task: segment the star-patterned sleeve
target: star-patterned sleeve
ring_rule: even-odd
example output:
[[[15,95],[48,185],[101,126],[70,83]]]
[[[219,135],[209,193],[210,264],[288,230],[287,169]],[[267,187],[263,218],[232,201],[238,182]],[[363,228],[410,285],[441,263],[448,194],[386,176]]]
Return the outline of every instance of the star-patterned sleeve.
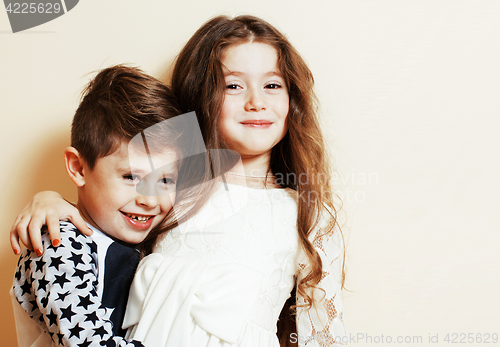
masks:
[[[23,308],[50,336],[55,346],[71,346],[78,347],[101,346],[118,346],[122,347],[143,346],[140,342],[129,340],[113,335],[110,318],[112,311],[101,305],[101,299],[97,293],[98,270],[97,259],[97,247],[91,238],[84,236],[72,224],[61,222],[62,237],[60,247],[54,248],[50,243],[48,234],[42,235],[45,251],[43,255],[39,257],[25,248],[19,259],[13,287],[14,296]]]
[[[327,221],[323,219],[319,226],[312,232],[309,238],[321,258],[323,269],[322,277],[316,288],[308,288],[307,292],[309,296],[314,298],[315,303],[310,309],[297,307],[297,329],[299,346],[314,347],[339,346],[346,346],[346,334],[343,321],[343,310],[341,296],[341,289],[344,247],[340,231],[336,229],[332,235],[323,235],[322,228]],[[309,267],[307,258],[303,252],[299,258],[298,282],[307,275]],[[305,304],[304,297],[297,293],[297,305]]]

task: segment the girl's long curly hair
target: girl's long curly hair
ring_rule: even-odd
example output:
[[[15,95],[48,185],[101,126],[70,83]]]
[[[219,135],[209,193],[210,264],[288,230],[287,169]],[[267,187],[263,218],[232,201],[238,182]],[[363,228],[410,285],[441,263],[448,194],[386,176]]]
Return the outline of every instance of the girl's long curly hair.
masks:
[[[182,112],[196,111],[198,119],[207,148],[226,148],[219,130],[219,118],[225,95],[225,81],[222,62],[224,52],[229,46],[249,42],[258,42],[268,44],[276,49],[278,57],[278,65],[284,78],[289,95],[289,112],[287,118],[288,131],[284,138],[271,151],[270,168],[283,188],[288,187],[298,191],[298,203],[297,227],[301,245],[309,259],[309,273],[297,284],[296,291],[306,299],[306,305],[309,309],[314,302],[305,289],[316,286],[322,277],[322,262],[309,237],[321,218],[328,214],[330,220],[329,227],[322,229],[322,235],[340,231],[337,223],[330,182],[330,168],[328,156],[317,116],[317,104],[313,89],[314,80],[311,72],[300,55],[292,46],[285,36],[267,22],[254,16],[243,15],[231,19],[226,16],[218,16],[205,23],[191,38],[178,55],[172,74],[171,87],[178,100]],[[217,165],[217,158],[212,158],[212,164]]]
[[[295,305],[295,291],[305,299],[303,306],[310,309],[318,298],[312,298],[308,289],[314,288],[322,278],[323,265],[318,253],[310,240],[311,234],[320,221],[326,218],[328,222],[326,229],[322,224],[321,235],[329,235],[341,231],[337,221],[337,212],[333,202],[333,193],[330,183],[330,167],[329,158],[317,117],[317,101],[313,91],[314,80],[311,72],[302,58],[282,33],[261,18],[246,15],[233,18],[218,16],[203,24],[187,43],[177,57],[172,74],[171,88],[177,99],[182,114],[195,110],[206,147],[210,149],[227,149],[219,130],[219,119],[225,96],[225,81],[222,63],[224,52],[229,46],[250,42],[266,43],[277,49],[278,65],[285,81],[289,96],[289,112],[287,116],[287,134],[271,151],[270,169],[276,177],[276,184],[296,190],[298,196],[297,227],[300,243],[309,260],[309,266],[305,268],[306,273],[296,285],[280,316],[278,324],[278,336],[283,346],[288,346],[290,333],[295,330],[294,317],[291,310]],[[215,188],[212,178],[214,172],[224,173],[232,159],[224,155],[225,151],[213,152],[203,162],[183,163],[179,177],[187,177],[187,181],[205,182],[204,191],[185,189],[175,199],[182,203],[168,215],[164,223],[150,232],[142,247],[142,254],[150,254],[158,236],[170,230],[197,212],[208,199]],[[342,269],[342,288],[344,284],[344,269]]]

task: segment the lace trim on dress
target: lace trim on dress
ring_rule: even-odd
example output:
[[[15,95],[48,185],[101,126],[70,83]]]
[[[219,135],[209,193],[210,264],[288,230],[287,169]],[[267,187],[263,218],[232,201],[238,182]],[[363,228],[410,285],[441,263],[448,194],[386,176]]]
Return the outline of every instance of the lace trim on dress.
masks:
[[[313,288],[307,288],[307,294],[315,301],[310,309],[306,307],[297,307],[297,326],[299,346],[316,346],[320,347],[331,346],[346,346],[346,335],[343,320],[341,294],[341,286],[343,259],[343,245],[339,230],[335,230],[333,234],[323,235],[320,226],[309,236],[321,259],[323,266],[322,276],[318,284]],[[304,279],[308,275],[309,263],[304,251],[302,251],[299,257],[298,270],[298,280]],[[305,304],[305,298],[297,293],[297,305]],[[327,220],[322,220],[322,227]]]

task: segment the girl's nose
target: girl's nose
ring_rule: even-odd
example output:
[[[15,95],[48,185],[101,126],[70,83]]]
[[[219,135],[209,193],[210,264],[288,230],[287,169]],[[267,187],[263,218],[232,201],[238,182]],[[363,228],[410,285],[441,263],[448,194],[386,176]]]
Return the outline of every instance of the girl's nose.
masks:
[[[260,111],[265,109],[265,105],[264,94],[263,96],[260,90],[250,89],[248,92],[248,97],[247,101],[245,105],[245,110],[248,111]]]

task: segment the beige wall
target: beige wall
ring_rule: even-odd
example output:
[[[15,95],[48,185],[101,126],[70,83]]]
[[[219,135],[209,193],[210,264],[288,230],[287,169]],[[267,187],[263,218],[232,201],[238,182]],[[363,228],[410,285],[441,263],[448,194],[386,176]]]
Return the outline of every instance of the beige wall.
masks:
[[[500,167],[499,115],[500,71],[499,67],[500,7],[497,1],[428,0],[258,1],[107,1],[85,0],[61,18],[21,33],[11,34],[5,10],[0,10],[0,116],[2,121],[0,181],[3,187],[0,197],[0,220],[5,221],[0,233],[0,307],[2,312],[0,330],[2,345],[15,346],[15,333],[8,291],[16,261],[8,242],[8,233],[15,216],[34,193],[43,189],[55,189],[74,201],[75,193],[63,170],[62,151],[68,145],[70,122],[88,73],[111,64],[125,62],[136,64],[155,76],[162,77],[182,45],[201,24],[213,15],[248,13],[263,17],[283,31],[307,60],[316,78],[324,125],[337,164],[339,193],[344,197],[346,219],[345,230],[349,236],[347,285],[351,292],[345,293],[345,321],[351,334],[368,334],[375,338],[423,336],[423,345],[429,345],[428,338],[439,333],[439,345],[444,345],[445,333],[498,333],[500,302],[496,296],[500,289],[498,245],[500,241],[498,210]],[[360,339],[351,345],[371,345]]]

